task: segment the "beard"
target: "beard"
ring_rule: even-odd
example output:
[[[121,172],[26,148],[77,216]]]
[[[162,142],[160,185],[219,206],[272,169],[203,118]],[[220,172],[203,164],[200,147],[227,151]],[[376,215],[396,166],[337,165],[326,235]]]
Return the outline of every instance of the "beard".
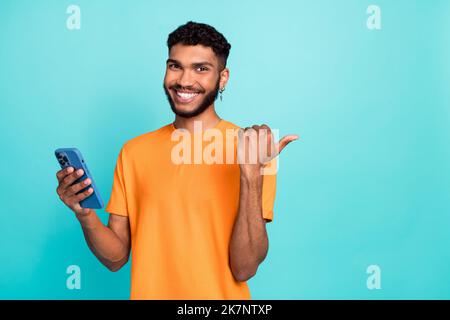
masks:
[[[220,83],[220,79],[218,79],[215,88],[211,91],[206,94],[203,99],[198,105],[198,106],[191,111],[181,111],[177,109],[175,103],[172,98],[170,94],[169,89],[181,89],[181,86],[177,85],[171,86],[168,90],[164,84],[163,85],[164,90],[172,110],[175,114],[181,117],[185,118],[189,118],[194,117],[202,113],[211,105],[212,105],[217,98],[219,90]]]

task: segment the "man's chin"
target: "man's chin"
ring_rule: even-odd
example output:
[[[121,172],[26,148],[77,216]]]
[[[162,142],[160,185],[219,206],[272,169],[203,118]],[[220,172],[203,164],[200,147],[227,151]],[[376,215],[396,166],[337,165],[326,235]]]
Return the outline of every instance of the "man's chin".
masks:
[[[199,114],[200,105],[193,108],[186,108],[186,106],[180,107],[175,105],[173,109],[174,113],[180,117],[189,118],[193,117]]]

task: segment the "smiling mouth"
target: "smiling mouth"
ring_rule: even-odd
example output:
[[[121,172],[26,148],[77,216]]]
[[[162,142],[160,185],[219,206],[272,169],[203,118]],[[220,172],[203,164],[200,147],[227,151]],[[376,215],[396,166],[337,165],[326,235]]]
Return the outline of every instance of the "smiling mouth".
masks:
[[[177,102],[184,104],[190,103],[200,94],[199,92],[187,91],[183,91],[173,90],[175,91],[175,95]]]

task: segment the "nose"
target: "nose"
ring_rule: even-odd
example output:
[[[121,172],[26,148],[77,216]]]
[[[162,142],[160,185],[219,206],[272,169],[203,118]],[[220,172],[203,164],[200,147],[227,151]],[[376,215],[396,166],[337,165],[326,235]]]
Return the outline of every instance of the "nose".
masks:
[[[183,70],[180,77],[177,82],[178,85],[182,87],[189,87],[193,85],[193,79],[189,70]]]

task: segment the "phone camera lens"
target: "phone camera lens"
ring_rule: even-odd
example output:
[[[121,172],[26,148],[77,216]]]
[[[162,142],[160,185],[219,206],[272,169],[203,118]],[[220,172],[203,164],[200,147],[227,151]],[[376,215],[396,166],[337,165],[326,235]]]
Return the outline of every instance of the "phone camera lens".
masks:
[[[66,162],[68,162],[68,160],[66,156],[63,156],[63,160]]]

